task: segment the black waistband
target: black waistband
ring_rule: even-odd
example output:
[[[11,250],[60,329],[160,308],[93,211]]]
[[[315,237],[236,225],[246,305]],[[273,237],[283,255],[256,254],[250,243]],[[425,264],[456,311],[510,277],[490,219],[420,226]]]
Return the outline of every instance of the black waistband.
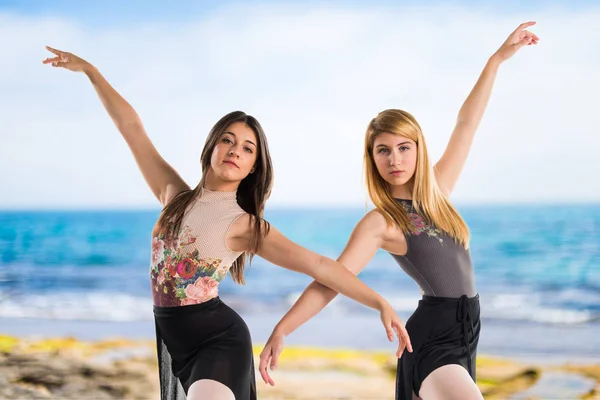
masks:
[[[470,297],[463,295],[461,296],[456,298],[446,297],[442,297],[426,295],[423,295],[422,298],[425,302],[434,303],[449,303],[454,302],[458,303],[461,301],[465,301],[464,299],[468,300],[470,302],[474,302],[479,300],[479,294],[474,295],[476,296]]]

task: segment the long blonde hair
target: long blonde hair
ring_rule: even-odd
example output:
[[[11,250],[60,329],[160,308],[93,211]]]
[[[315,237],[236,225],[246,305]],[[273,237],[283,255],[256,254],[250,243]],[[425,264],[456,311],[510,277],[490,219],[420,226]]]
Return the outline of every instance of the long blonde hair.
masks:
[[[379,113],[376,118],[372,119],[367,129],[365,137],[364,165],[367,188],[372,202],[390,225],[396,225],[405,232],[413,232],[414,230],[407,212],[397,200],[393,197],[390,185],[378,172],[373,155],[373,149],[375,138],[383,133],[390,133],[408,138],[414,141],[417,146],[417,160],[416,169],[413,177],[414,183],[412,198],[415,211],[424,216],[429,223],[444,231],[468,249],[470,235],[467,225],[458,212],[439,188],[429,158],[425,140],[420,126],[414,117],[407,112],[395,109],[388,109]]]

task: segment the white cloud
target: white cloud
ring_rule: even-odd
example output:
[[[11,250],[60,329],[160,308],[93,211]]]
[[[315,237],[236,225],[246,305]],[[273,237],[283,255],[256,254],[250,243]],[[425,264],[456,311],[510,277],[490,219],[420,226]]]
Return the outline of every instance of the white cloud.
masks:
[[[577,10],[547,8],[528,14],[455,6],[350,8],[314,5],[306,6],[262,6],[223,8],[192,23],[92,28],[70,20],[0,14],[0,36],[6,60],[0,66],[0,167],[1,207],[156,206],[127,148],[83,76],[41,65],[45,43],[78,54],[96,64],[114,86],[135,106],[160,152],[193,185],[199,178],[199,155],[207,133],[219,117],[237,108],[257,116],[267,133],[275,166],[276,182],[270,205],[364,204],[366,196],[362,183],[362,144],[366,124],[380,109],[403,108],[415,115],[423,127],[434,160],[442,153],[461,105],[488,58],[519,22],[534,19],[539,23],[534,29],[542,39],[537,47],[525,49],[501,67],[495,90],[466,168],[454,196],[456,202],[600,200],[597,182],[600,114],[595,101],[600,90],[600,25],[600,7]]]

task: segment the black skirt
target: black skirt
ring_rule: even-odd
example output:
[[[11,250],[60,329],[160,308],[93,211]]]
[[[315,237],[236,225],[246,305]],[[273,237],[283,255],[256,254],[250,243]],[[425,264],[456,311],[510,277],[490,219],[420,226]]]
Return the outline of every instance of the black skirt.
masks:
[[[413,392],[418,396],[422,384],[426,377],[437,368],[451,364],[461,365],[467,370],[474,381],[476,381],[476,354],[481,326],[480,319],[479,295],[469,298],[465,294],[459,298],[449,298],[425,296],[420,300],[416,310],[407,321],[406,328],[410,337],[413,350],[412,354],[405,350],[398,362],[396,385],[396,400],[411,400]]]
[[[154,307],[161,392],[161,400],[184,400],[191,385],[198,380],[207,379],[218,381],[231,389],[237,400],[256,400],[256,389],[251,338],[247,325],[240,316],[217,297],[201,304],[173,307]]]

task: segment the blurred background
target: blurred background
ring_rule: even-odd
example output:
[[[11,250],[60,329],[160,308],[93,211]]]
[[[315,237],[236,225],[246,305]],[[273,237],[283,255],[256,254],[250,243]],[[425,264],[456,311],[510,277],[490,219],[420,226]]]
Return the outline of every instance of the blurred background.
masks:
[[[478,131],[471,155],[452,199],[472,230],[471,249],[482,306],[483,328],[479,350],[482,355],[537,365],[600,365],[600,209],[597,94],[600,90],[600,4],[595,1],[437,1],[433,2],[337,1],[182,1],[168,4],[155,1],[0,1],[0,44],[6,59],[0,67],[0,334],[25,340],[70,336],[95,341],[117,336],[135,340],[152,340],[154,331],[149,282],[150,234],[160,210],[127,148],[84,75],[42,65],[47,45],[76,54],[91,62],[136,109],[157,149],[193,187],[201,176],[199,158],[208,130],[223,115],[238,108],[258,118],[267,133],[275,170],[275,187],[264,216],[294,242],[336,259],[357,222],[370,207],[363,182],[362,149],[367,122],[386,107],[410,111],[423,127],[432,160],[441,157],[461,106],[491,54],[521,22],[533,20],[540,44],[523,49],[501,66],[488,109]],[[226,279],[220,286],[220,296],[246,319],[257,346],[265,342],[273,327],[310,282],[310,278],[274,266],[257,257],[246,273],[246,287]],[[299,347],[391,351],[375,311],[339,297],[314,319],[289,336],[286,343]],[[389,300],[405,320],[416,307],[420,290],[385,252],[379,252],[359,277]],[[554,375],[554,396],[594,395],[593,372],[576,375]],[[549,376],[541,374],[517,398],[548,398],[537,385]]]

